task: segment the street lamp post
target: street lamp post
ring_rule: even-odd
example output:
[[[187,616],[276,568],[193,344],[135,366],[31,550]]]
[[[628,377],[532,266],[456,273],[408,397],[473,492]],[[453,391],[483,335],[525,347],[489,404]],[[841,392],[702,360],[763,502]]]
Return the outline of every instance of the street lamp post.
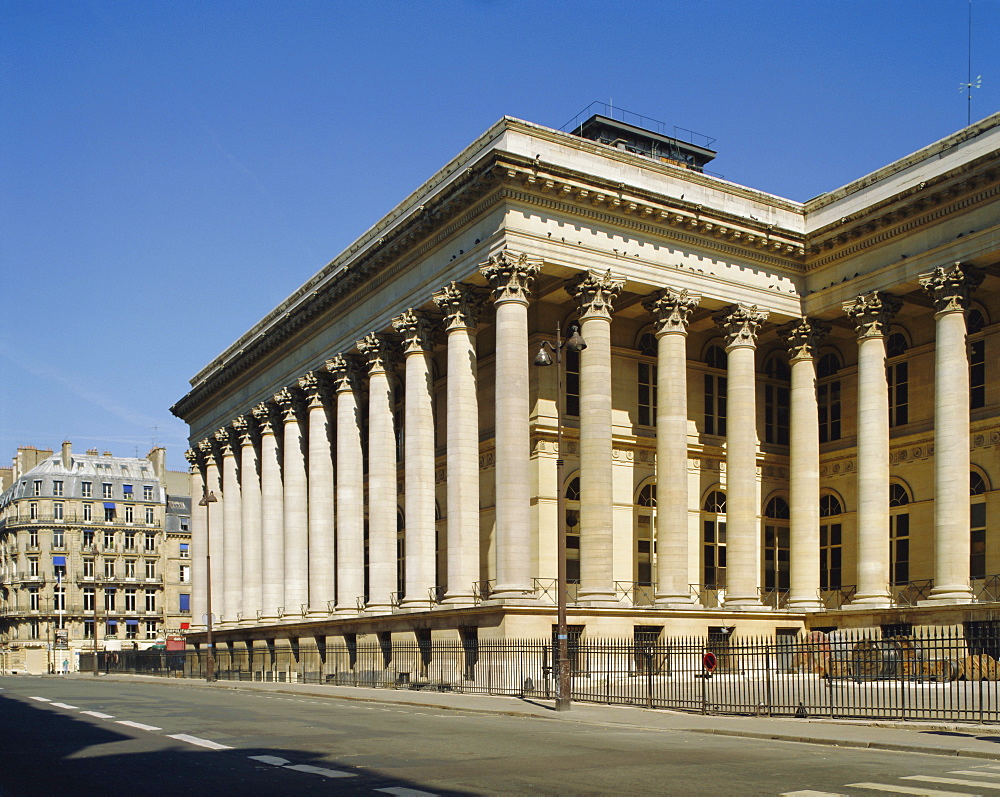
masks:
[[[211,682],[215,680],[215,665],[213,639],[212,588],[211,567],[210,530],[210,504],[218,500],[212,491],[206,488],[203,496],[198,505],[205,507],[206,531],[205,537],[206,555],[206,633],[207,658],[206,663],[206,681]]]
[[[571,676],[568,652],[566,539],[563,479],[564,464],[562,439],[563,433],[562,405],[564,398],[564,379],[565,361],[562,353],[564,349],[573,352],[579,352],[586,348],[586,343],[580,335],[577,325],[571,326],[569,338],[563,343],[560,328],[557,323],[555,345],[543,340],[533,364],[542,368],[554,364],[550,353],[555,355],[555,363],[557,370],[557,395],[556,400],[557,422],[557,538],[557,687],[556,710],[561,711],[569,710],[571,703]]]

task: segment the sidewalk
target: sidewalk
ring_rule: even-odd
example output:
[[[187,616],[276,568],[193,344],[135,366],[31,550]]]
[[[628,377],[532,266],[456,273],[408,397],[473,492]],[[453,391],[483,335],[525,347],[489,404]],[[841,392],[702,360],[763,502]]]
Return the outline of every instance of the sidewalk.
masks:
[[[1000,760],[1000,726],[913,721],[804,719],[693,714],[668,710],[581,703],[575,703],[568,712],[555,712],[552,702],[508,697],[328,685],[221,681],[210,684],[203,681],[135,675],[102,675],[101,680],[148,681],[193,688],[229,690],[251,690],[304,697],[313,696],[351,701],[380,703],[518,717],[533,717],[541,720],[723,735],[814,744]],[[80,673],[64,677],[91,680],[91,675]]]

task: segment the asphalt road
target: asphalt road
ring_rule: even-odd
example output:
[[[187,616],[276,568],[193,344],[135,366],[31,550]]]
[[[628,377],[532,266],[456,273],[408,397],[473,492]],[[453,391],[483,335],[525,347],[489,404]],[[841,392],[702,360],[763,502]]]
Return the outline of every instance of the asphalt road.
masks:
[[[335,794],[453,795],[458,794],[643,794],[710,795],[881,794],[995,794],[1000,792],[1000,763],[950,757],[831,747],[577,721],[564,714],[542,719],[316,697],[220,689],[190,683],[116,682],[72,678],[17,676],[0,679],[0,796],[28,795]],[[879,790],[854,784],[883,784]]]

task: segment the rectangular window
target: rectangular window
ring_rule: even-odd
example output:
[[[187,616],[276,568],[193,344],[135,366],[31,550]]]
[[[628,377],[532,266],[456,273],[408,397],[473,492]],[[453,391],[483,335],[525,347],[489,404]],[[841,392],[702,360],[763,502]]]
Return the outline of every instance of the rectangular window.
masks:
[[[54,520],[64,520],[64,504],[61,502],[55,502],[53,506],[53,513]]]
[[[147,532],[145,535],[145,549],[147,552],[151,552],[155,551],[156,545],[156,539],[155,532]]]
[[[111,612],[116,611],[116,590],[112,588],[105,589],[105,610]]]
[[[969,346],[970,354],[970,409],[976,409],[986,407],[986,381],[985,358],[985,340],[980,339],[971,342]]]
[[[125,603],[124,607],[126,612],[134,612],[136,609],[136,591],[134,588],[124,589],[125,597]]]
[[[61,557],[54,557],[54,561],[53,566],[54,574],[57,584],[65,582],[66,578],[66,570],[65,557],[59,556]]]
[[[135,532],[128,531],[124,533],[124,544],[123,549],[127,551],[135,550]]]
[[[35,502],[31,502],[29,505],[29,520],[38,520],[39,515],[38,508],[38,504]]]
[[[644,363],[638,363],[638,421],[640,425],[652,426],[656,424],[657,402],[657,366]]]
[[[114,507],[105,506],[104,511],[104,518],[105,522],[115,522],[115,511]]]
[[[117,620],[108,620],[106,623],[105,638],[117,638]]]
[[[82,507],[83,511],[83,522],[92,522],[93,516],[92,509],[93,511],[93,505],[89,503],[85,503]]]
[[[908,424],[908,362],[900,362],[887,368],[887,372],[889,388],[889,421],[891,427]]]
[[[55,529],[57,530],[53,530],[53,540],[52,544],[53,548],[60,548],[60,549],[65,547],[65,535],[64,531],[60,529]]]
[[[155,522],[154,509],[151,507],[145,507],[145,522],[147,525],[151,525]]]
[[[186,583],[190,583],[190,579],[191,565],[181,565],[179,568],[179,580],[182,584]]]
[[[53,480],[53,497],[62,497],[64,494],[64,482],[61,480]]]
[[[144,560],[144,566],[145,576],[146,580],[155,580],[156,576],[156,564],[155,560]]]
[[[108,483],[102,483],[102,497],[105,499],[112,499],[112,484]]]
[[[95,589],[92,587],[84,587],[83,592],[83,607],[84,611],[95,612]]]
[[[770,384],[765,384],[765,442],[781,445],[789,445],[789,388],[782,386]]]
[[[91,498],[93,494],[92,491],[92,482],[84,481],[81,485],[81,497],[86,498]]]
[[[181,593],[178,597],[179,597],[179,613],[190,613],[190,594]]]
[[[971,504],[970,510],[971,530],[971,547],[970,574],[972,579],[981,579],[986,577],[986,503],[980,500]]]
[[[134,507],[131,505],[125,505],[125,522],[130,523],[134,523]]]
[[[95,575],[95,560],[92,558],[85,558],[83,561],[83,577],[86,579],[93,579]]]
[[[181,516],[178,518],[179,522],[180,530],[185,532],[189,531],[189,518],[186,516]]]
[[[148,613],[152,613],[156,611],[156,590],[145,590],[145,611]]]
[[[565,377],[566,381],[565,396],[565,403],[566,415],[576,417],[580,415],[580,352],[565,350]]]
[[[133,485],[129,484],[123,484],[123,496],[125,500],[132,500],[134,496],[133,495]]]
[[[143,501],[153,501],[153,487],[150,485],[144,485],[143,490]]]
[[[133,639],[137,638],[138,632],[138,621],[126,621],[126,639]]]
[[[125,567],[125,578],[129,580],[134,580],[136,577],[136,560],[132,559],[127,559],[124,561]]]
[[[42,480],[35,480],[33,483],[33,495],[37,497],[41,496],[42,488]]]
[[[180,549],[179,556],[182,558],[189,558],[189,544],[185,543],[180,543]]]
[[[82,543],[85,548],[92,548],[94,545],[95,537],[95,533],[93,529],[84,529],[82,533]]]
[[[84,639],[94,639],[94,620],[90,619],[84,619]]]
[[[55,588],[53,592],[53,610],[57,612],[66,610],[66,603],[65,588]]]
[[[726,432],[726,403],[727,377],[710,374],[704,374],[704,434],[724,436]]]
[[[38,534],[37,530],[30,530],[28,534],[28,548],[37,548],[39,544],[38,538]]]
[[[149,640],[153,640],[157,638],[157,625],[156,621],[148,620],[145,621],[146,639]]]
[[[115,536],[113,531],[105,530],[103,537],[103,546],[105,550],[113,551],[115,547]]]
[[[29,571],[29,576],[33,577],[37,577],[39,574],[39,560],[34,557],[28,559]]]
[[[104,575],[106,579],[114,579],[116,574],[115,560],[108,558],[104,560]]]
[[[39,611],[39,591],[37,587],[29,587],[29,610],[34,611]]]

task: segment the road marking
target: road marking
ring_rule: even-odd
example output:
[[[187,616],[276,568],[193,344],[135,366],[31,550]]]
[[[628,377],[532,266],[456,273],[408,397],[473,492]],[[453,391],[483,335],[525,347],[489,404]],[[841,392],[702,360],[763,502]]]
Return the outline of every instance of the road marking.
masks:
[[[51,702],[51,706],[67,709],[75,710],[79,707],[68,704],[59,702]]]
[[[781,794],[780,797],[845,797],[847,796],[840,793],[834,793],[811,790],[799,790],[801,791],[788,792]]]
[[[332,778],[355,777],[355,773],[346,772],[342,771],[324,768],[306,764],[299,764],[295,765],[288,765],[283,768],[309,773],[321,775]]]
[[[389,788],[376,789],[377,792],[395,795],[398,797],[437,797],[434,793],[401,787],[393,787]],[[816,792],[798,792],[797,794],[810,795],[808,794],[816,795],[827,794]],[[832,795],[832,797],[845,797],[842,795]]]
[[[951,771],[947,774],[958,775],[973,776],[993,778],[1000,778],[1000,772],[986,772],[976,769],[978,770],[965,770]]]
[[[168,735],[168,737],[195,745],[215,750],[225,750],[234,749],[230,746],[224,745],[213,741],[185,734],[176,734],[174,735]]]
[[[863,782],[859,783],[845,784],[849,787],[860,788],[882,791],[898,794],[914,795],[914,797],[971,797],[968,793],[964,793],[926,789],[908,788],[895,784],[896,785]]]
[[[291,763],[287,760],[279,757],[266,755],[259,756],[249,756],[249,759],[274,766],[282,766]]]
[[[954,778],[947,778],[935,776],[928,776],[914,775],[901,777],[902,780],[913,780],[926,781],[932,783],[948,784],[1000,790],[1000,783],[992,783]]]
[[[113,715],[108,715],[104,713],[95,711],[81,711],[81,713],[92,716],[99,719],[114,719]]]
[[[116,723],[146,731],[157,731],[162,730],[162,728],[131,721],[116,721]]]
[[[29,699],[30,699],[41,702],[49,703],[52,701],[49,699],[44,697],[38,696],[30,696]]]

